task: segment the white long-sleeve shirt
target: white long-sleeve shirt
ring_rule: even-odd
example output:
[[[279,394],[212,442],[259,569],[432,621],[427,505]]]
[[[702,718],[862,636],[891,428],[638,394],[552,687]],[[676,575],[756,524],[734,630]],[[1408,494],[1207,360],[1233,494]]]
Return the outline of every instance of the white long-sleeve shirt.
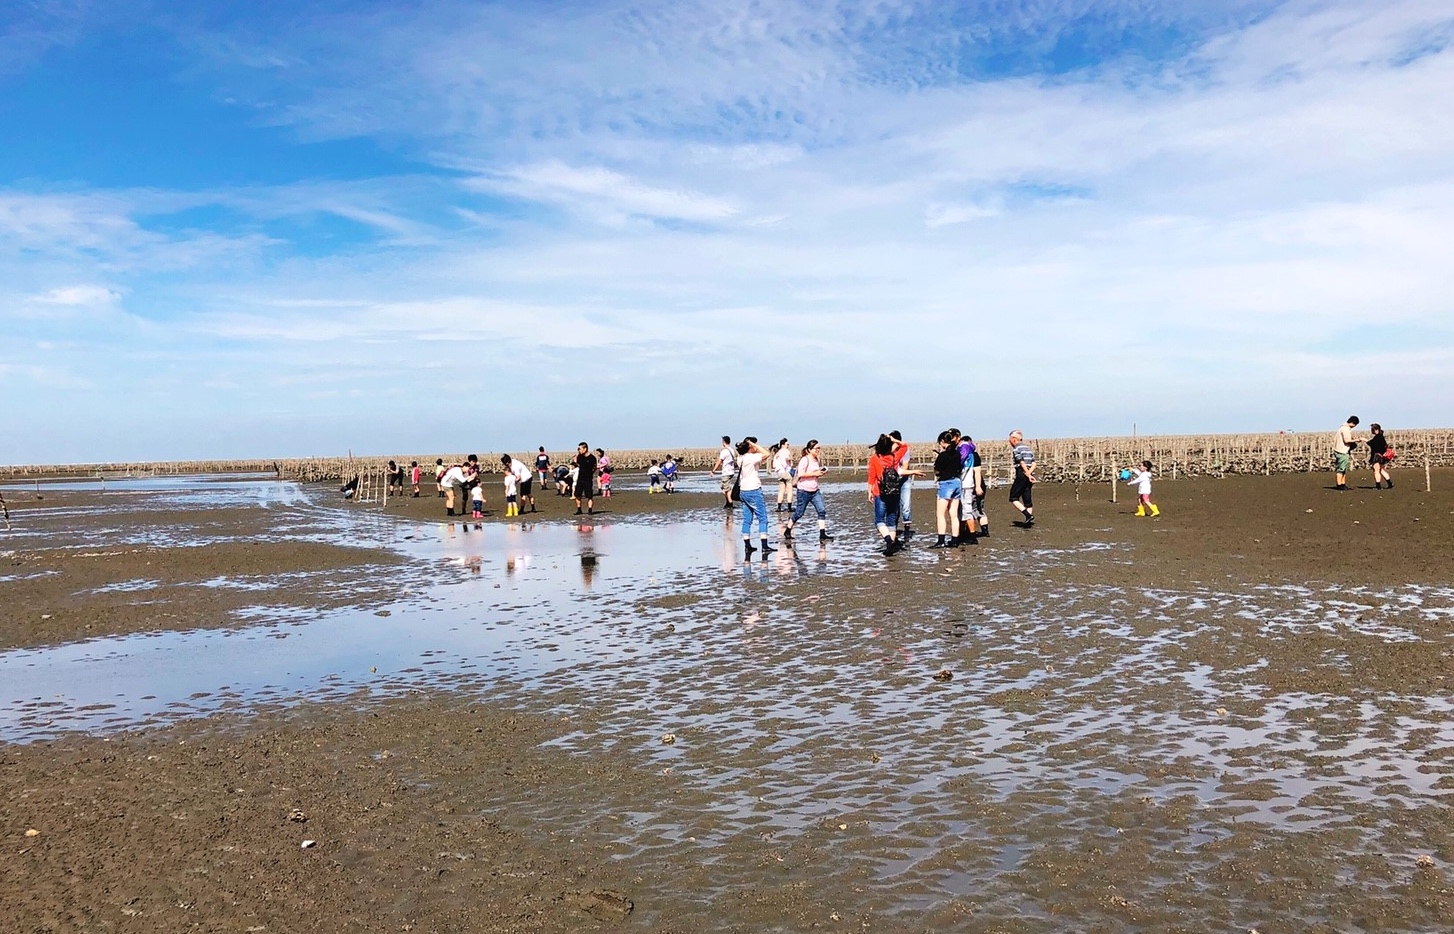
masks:
[[[1151,494],[1152,482],[1152,472],[1138,469],[1131,478],[1126,481],[1129,484],[1137,485],[1138,495],[1148,496]]]

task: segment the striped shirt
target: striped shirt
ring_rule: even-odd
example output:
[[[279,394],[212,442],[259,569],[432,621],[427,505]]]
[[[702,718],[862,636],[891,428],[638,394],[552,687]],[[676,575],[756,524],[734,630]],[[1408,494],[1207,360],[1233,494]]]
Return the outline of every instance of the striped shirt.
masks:
[[[1022,442],[1012,448],[1012,459],[1017,469],[1022,473],[1026,467],[1034,466],[1035,460],[1035,455],[1033,450],[1029,445]]]

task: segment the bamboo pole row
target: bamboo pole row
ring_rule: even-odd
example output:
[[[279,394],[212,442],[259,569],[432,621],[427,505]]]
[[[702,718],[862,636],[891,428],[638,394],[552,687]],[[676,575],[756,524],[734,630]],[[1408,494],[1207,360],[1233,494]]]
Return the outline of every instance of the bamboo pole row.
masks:
[[[1033,440],[1040,479],[1051,482],[1111,482],[1120,467],[1150,460],[1156,473],[1169,478],[1326,471],[1332,468],[1331,433],[1111,437]],[[259,473],[306,482],[342,481],[359,474],[362,501],[382,501],[387,494],[385,473],[388,457],[341,457],[57,465],[0,466],[0,479],[37,479],[113,478],[208,473]],[[1454,429],[1411,429],[1386,432],[1397,453],[1393,468],[1427,466],[1431,468],[1454,466]],[[822,462],[835,469],[864,469],[867,460],[868,444],[822,445]],[[668,449],[609,450],[615,471],[641,471],[667,454]],[[1009,476],[1009,451],[1003,440],[981,441],[981,454],[992,477]],[[671,449],[683,471],[710,469],[718,456],[715,448]],[[433,486],[435,457],[442,456],[446,465],[464,461],[464,454],[396,455],[392,458],[405,467],[416,459],[423,469],[423,484]],[[914,465],[927,468],[933,461],[932,443],[914,443]],[[479,453],[481,468],[490,474],[502,471],[499,452]],[[553,464],[567,462],[574,451],[549,452]],[[533,468],[535,452],[511,452]]]

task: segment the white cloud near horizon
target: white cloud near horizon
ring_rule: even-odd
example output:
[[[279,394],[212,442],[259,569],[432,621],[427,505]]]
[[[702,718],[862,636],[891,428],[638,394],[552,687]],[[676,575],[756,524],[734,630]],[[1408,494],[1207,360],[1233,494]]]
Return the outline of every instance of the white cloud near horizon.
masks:
[[[17,302],[70,294],[127,311],[92,334],[65,333],[82,354],[46,365],[97,369],[138,395],[209,383],[217,404],[287,406],[249,396],[306,384],[326,399],[415,380],[489,397],[499,381],[549,384],[599,400],[598,419],[625,444],[676,442],[664,434],[741,409],[732,386],[750,386],[755,411],[826,436],[872,434],[885,418],[904,425],[1039,420],[1042,434],[1097,433],[1135,420],[1146,430],[1317,426],[1359,397],[1389,413],[1383,423],[1435,422],[1454,400],[1454,100],[1454,11],[1430,0],[1334,2],[1232,10],[1225,25],[1160,62],[1134,52],[1066,73],[975,74],[941,46],[1039,28],[1050,44],[1065,24],[1098,12],[1117,22],[1189,22],[1193,6],[1066,4],[1018,8],[954,35],[934,4],[693,3],[538,10],[426,4],[414,11],[307,20],[264,41],[196,35],[221,86],[275,102],[264,112],[309,140],[365,135],[400,140],[435,170],[410,177],[191,191],[0,192],[0,244],[25,252],[0,262]],[[337,248],[317,249],[305,230],[317,217],[345,219],[364,229]],[[660,401],[662,380],[676,409],[643,426],[638,409]],[[202,209],[226,212],[226,223],[161,223]],[[265,452],[343,438],[311,429]],[[1397,382],[1347,378],[1370,367],[1403,375]],[[117,345],[172,367],[128,366]],[[44,325],[21,323],[21,343],[48,339]],[[564,416],[539,416],[540,430],[572,431]],[[506,410],[493,417],[505,432],[524,431]],[[153,345],[134,348],[137,317]]]

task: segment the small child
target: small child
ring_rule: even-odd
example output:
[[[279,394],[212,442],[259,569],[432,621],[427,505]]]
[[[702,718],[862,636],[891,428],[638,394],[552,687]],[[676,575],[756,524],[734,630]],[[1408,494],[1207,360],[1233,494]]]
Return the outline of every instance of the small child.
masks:
[[[420,489],[422,477],[422,470],[417,460],[411,463],[411,470],[412,493],[413,498],[418,498],[420,495]]]
[[[1138,491],[1138,507],[1135,515],[1139,517],[1146,516],[1149,507],[1151,517],[1159,516],[1160,510],[1152,501],[1151,495],[1152,483],[1152,462],[1147,460],[1142,462],[1142,468],[1136,471],[1125,481],[1129,484],[1136,484]]]
[[[472,518],[477,519],[483,519],[483,514],[484,498],[483,487],[477,477],[471,488],[472,514]]]
[[[677,473],[677,465],[674,459],[674,455],[669,454],[661,466],[661,473],[663,484],[664,492],[669,493],[674,493],[674,486]]]
[[[519,479],[512,470],[506,470],[504,476],[505,499],[506,505],[506,517],[519,516],[518,497],[518,489]]]
[[[662,472],[661,468],[656,460],[652,460],[647,472],[648,473],[649,487],[648,494],[656,494],[662,479]]]
[[[611,497],[611,486],[612,474],[609,465],[601,469],[599,475],[599,484],[602,497],[608,499]]]

